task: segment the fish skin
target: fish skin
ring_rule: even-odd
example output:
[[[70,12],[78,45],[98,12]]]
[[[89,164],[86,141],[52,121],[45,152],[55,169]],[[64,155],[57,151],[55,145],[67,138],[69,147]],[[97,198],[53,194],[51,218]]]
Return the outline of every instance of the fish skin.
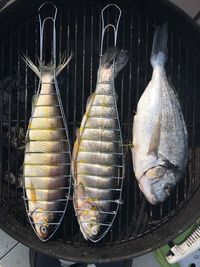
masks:
[[[148,201],[152,204],[156,204],[164,201],[170,194],[174,187],[183,175],[187,162],[188,138],[186,126],[179,102],[173,89],[168,82],[164,65],[167,59],[167,25],[165,24],[155,30],[151,59],[151,64],[153,68],[152,78],[140,99],[138,103],[136,115],[134,116],[133,129],[133,142],[132,155],[134,172],[140,188]]]
[[[72,56],[67,61],[55,68],[55,66],[50,64],[46,66],[41,62],[39,62],[39,69],[27,58],[24,59],[30,67],[40,78],[40,84],[39,93],[34,96],[32,104],[32,112],[27,131],[25,143],[25,152],[23,168],[23,184],[27,200],[27,206],[29,219],[34,230],[38,236],[43,241],[47,241],[55,232],[63,216],[67,204],[70,187],[70,162],[71,158],[70,151],[70,146],[65,126],[60,97],[57,86],[56,76],[68,63]],[[57,211],[60,211],[61,217],[57,216]],[[51,225],[51,223],[59,223],[56,225]]]
[[[85,239],[95,242],[99,241],[107,232],[113,222],[106,222],[109,218],[107,212],[116,212],[120,197],[119,179],[122,178],[118,172],[122,171],[123,162],[122,139],[120,133],[120,129],[116,101],[116,95],[114,87],[114,78],[117,74],[126,64],[128,60],[127,52],[116,48],[110,48],[102,57],[98,72],[98,78],[95,92],[89,97],[87,102],[86,111],[82,119],[81,125],[73,148],[72,161],[72,172],[74,183],[74,194],[73,198],[74,206],[81,231]],[[112,62],[115,57],[115,68]],[[109,224],[106,226],[101,226],[106,223]]]

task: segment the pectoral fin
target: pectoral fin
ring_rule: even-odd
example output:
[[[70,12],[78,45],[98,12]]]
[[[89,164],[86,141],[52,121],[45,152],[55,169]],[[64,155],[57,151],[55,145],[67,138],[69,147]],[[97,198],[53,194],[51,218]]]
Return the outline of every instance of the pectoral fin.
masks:
[[[159,122],[155,125],[155,126],[152,132],[149,144],[148,151],[147,153],[150,154],[155,154],[156,156],[158,155],[158,151],[160,143],[160,132],[161,134],[160,128],[161,126]]]
[[[30,193],[30,200],[34,202],[38,201],[37,200],[36,193],[33,183],[31,182],[30,188],[28,189]]]

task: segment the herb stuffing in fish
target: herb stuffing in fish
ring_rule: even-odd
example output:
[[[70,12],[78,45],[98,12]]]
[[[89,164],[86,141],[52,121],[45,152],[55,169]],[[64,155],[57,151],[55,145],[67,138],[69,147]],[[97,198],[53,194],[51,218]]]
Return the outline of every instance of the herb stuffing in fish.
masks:
[[[123,161],[122,140],[118,115],[116,100],[116,95],[114,85],[114,79],[118,73],[126,64],[128,60],[128,55],[126,50],[119,50],[115,47],[111,47],[101,58],[98,73],[97,83],[95,92],[89,98],[87,104],[86,111],[82,119],[80,128],[77,134],[77,138],[74,145],[72,159],[72,173],[74,181],[74,205],[81,232],[85,239],[89,239],[94,242],[99,241],[108,231],[111,226],[116,214],[120,200],[121,192],[121,188],[120,184],[123,177],[122,173],[123,165]]]
[[[183,175],[187,162],[188,140],[187,131],[183,115],[181,109],[180,104],[174,91],[168,82],[165,67],[165,63],[167,59],[167,24],[164,24],[155,30],[151,58],[151,64],[153,68],[153,73],[152,78],[140,99],[138,104],[136,113],[133,124],[133,146],[132,150],[133,164],[135,175],[140,187],[146,198],[152,204],[156,204],[164,201],[170,194],[173,188]]]

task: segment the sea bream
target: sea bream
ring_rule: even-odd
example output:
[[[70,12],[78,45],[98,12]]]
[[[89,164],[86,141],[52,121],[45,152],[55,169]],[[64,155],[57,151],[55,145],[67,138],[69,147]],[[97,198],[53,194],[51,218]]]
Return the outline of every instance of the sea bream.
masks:
[[[132,152],[134,172],[140,188],[148,201],[152,204],[156,204],[164,201],[170,194],[173,188],[183,175],[187,162],[188,140],[187,130],[179,101],[174,91],[168,81],[165,69],[165,63],[167,59],[167,24],[164,24],[157,28],[154,34],[153,44],[151,58],[151,64],[153,68],[153,72],[151,80],[141,97],[138,103],[136,115],[134,116],[133,129],[133,145]]]
[[[66,123],[57,83],[56,78],[65,66],[68,64],[72,57],[72,54],[67,61],[63,62],[56,68],[54,64],[45,65],[44,63],[39,61],[39,68],[37,68],[29,58],[23,58],[29,67],[36,73],[40,80],[40,83],[37,95],[34,96],[31,117],[28,126],[25,143],[25,152],[23,168],[24,185],[26,206],[30,222],[39,238],[44,241],[48,240],[53,234],[59,225],[65,211],[69,196],[70,178],[70,147]]]
[[[122,68],[126,65],[128,58],[127,51],[123,50],[119,50],[115,47],[106,50],[108,51],[101,57],[98,72],[97,83],[95,92],[89,98],[87,104],[86,111],[82,119],[80,128],[77,134],[77,138],[74,145],[72,157],[72,172],[74,183],[74,197],[73,195],[74,206],[81,231],[85,239],[95,242],[99,241],[108,231],[111,226],[117,212],[121,196],[121,185],[123,177],[123,154],[122,139],[116,101],[116,95],[114,85],[114,79]]]

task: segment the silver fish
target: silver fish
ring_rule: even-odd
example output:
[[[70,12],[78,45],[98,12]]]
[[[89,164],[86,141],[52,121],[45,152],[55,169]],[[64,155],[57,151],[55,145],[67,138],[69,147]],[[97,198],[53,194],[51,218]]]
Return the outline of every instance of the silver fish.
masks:
[[[84,114],[76,141],[74,145],[72,159],[72,173],[74,181],[74,205],[81,231],[85,239],[89,239],[94,242],[99,241],[108,231],[111,226],[117,212],[121,196],[121,181],[123,177],[122,171],[123,169],[123,161],[122,140],[116,101],[116,95],[114,87],[114,79],[119,71],[126,65],[128,58],[127,51],[119,50],[115,47],[110,49],[102,56],[98,72],[98,78],[95,92],[91,95],[88,101],[85,114]]]
[[[23,167],[24,187],[27,203],[27,210],[30,221],[37,235],[42,241],[46,241],[53,235],[60,223],[65,211],[68,200],[70,183],[70,147],[66,125],[65,118],[58,88],[56,78],[65,66],[68,64],[72,57],[72,54],[67,61],[63,61],[56,69],[54,64],[45,65],[40,61],[38,69],[28,57],[24,59],[30,68],[36,73],[40,80],[38,93],[34,98],[31,117],[29,123],[25,143],[25,154]]]
[[[136,114],[134,118],[133,129],[133,146],[132,150],[133,166],[136,178],[138,181],[140,189],[151,204],[156,204],[165,200],[170,194],[173,188],[183,175],[184,170],[187,162],[188,138],[186,126],[179,102],[174,91],[168,82],[165,67],[165,63],[167,59],[167,24],[163,24],[162,26],[157,28],[155,32],[154,37],[151,58],[151,64],[153,68],[153,73],[152,78],[139,101]]]

